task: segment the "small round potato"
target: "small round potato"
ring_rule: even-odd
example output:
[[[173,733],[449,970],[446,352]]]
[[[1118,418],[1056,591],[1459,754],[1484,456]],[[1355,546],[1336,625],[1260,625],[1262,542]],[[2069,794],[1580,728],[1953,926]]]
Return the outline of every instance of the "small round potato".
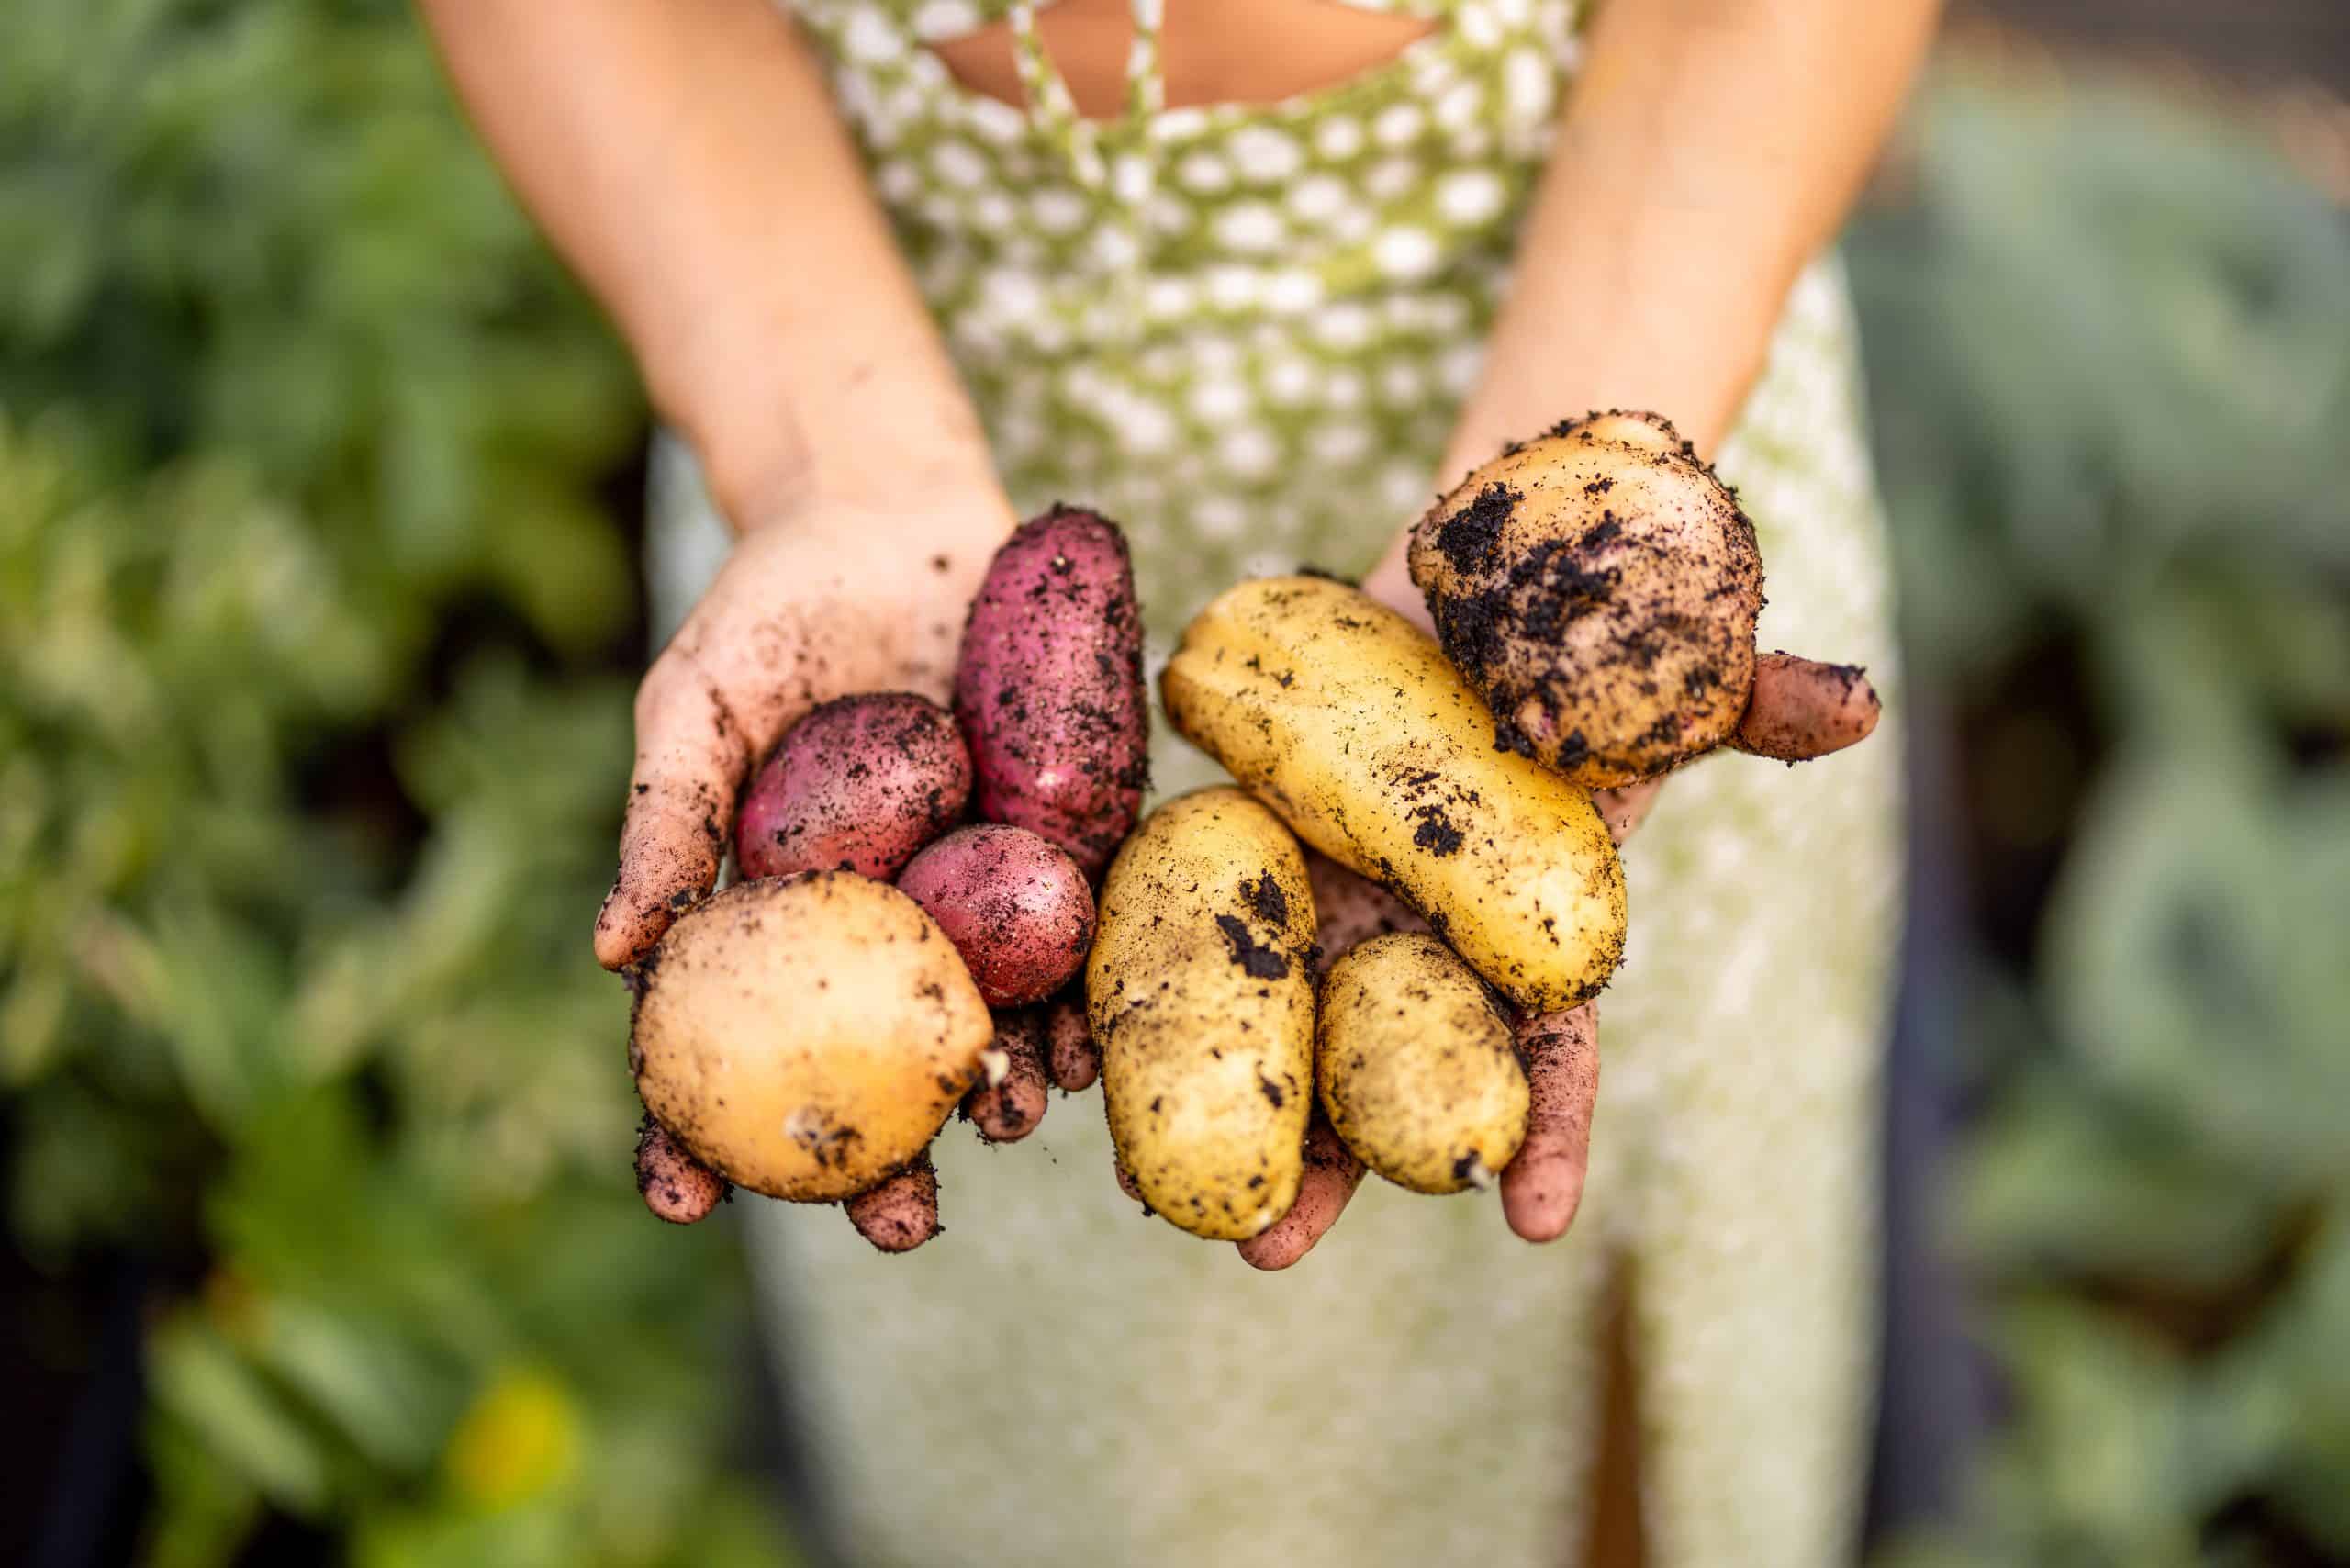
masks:
[[[1524,1137],[1530,1101],[1529,1084],[1513,1046],[1512,1031],[1472,971],[1433,935],[1391,934],[1364,940],[1333,966],[1321,991],[1316,1034],[1316,1081],[1323,1106],[1337,1134],[1371,1170],[1409,1190],[1436,1195],[1486,1185],[1516,1153]]]
[[[1443,650],[1494,714],[1496,744],[1538,759],[1584,789],[1614,788],[1657,773],[1732,739],[1747,709],[1756,675],[1755,634],[1764,580],[1754,530],[1732,494],[1662,416],[1615,411],[1567,422],[1476,469],[1414,526],[1409,551],[1410,576],[1425,595]]]
[[[736,883],[686,913],[666,934],[644,969],[632,1019],[631,1060],[646,1109],[696,1160],[733,1183],[773,1197],[807,1202],[836,1201],[867,1190],[919,1155],[978,1076],[994,1029],[988,1009],[953,946],[920,906],[892,887],[842,871]]]
[[[1094,905],[1085,873],[1062,848],[1026,828],[981,823],[952,832],[918,853],[898,878],[898,887],[923,905],[953,942],[990,1007],[1013,1008],[1042,1001],[1060,989],[1082,966],[1093,933]]]
[[[746,879],[840,868],[885,881],[895,877],[917,851],[959,821],[971,790],[972,765],[953,716],[944,709],[914,693],[888,691],[840,699],[815,708],[789,731],[753,779],[737,817],[735,841],[738,868]]]

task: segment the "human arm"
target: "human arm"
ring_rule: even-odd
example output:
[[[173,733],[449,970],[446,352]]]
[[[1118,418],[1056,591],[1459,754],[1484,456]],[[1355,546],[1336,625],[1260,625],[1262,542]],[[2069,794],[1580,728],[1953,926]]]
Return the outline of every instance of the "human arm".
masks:
[[[657,410],[699,453],[719,507],[744,538],[707,595],[646,675],[636,702],[637,750],[616,882],[597,924],[596,952],[612,969],[641,959],[679,910],[712,885],[742,777],[798,715],[826,697],[882,687],[945,695],[964,604],[1013,517],[991,470],[980,427],[860,169],[809,49],[768,0],[605,0],[595,6],[544,6],[529,0],[421,0],[423,13],[466,106],[523,202],[615,321],[637,360]]]

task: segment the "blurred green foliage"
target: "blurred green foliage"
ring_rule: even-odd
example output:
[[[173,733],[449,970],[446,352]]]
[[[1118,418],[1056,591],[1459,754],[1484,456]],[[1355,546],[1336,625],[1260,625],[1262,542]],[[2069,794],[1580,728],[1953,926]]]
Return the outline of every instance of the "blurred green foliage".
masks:
[[[1903,1563],[2166,1564],[2350,1561],[2350,222],[2241,130],[2112,83],[2032,93],[1950,69],[1914,116],[1903,192],[1861,222],[1852,251],[1868,331],[1882,463],[1899,535],[1916,679],[1961,717],[1982,949],[1967,956],[1962,1038],[1981,1112],[1961,1151],[1952,1207],[2009,1408],[1976,1477],[1966,1524],[1901,1556]]]
[[[151,1329],[151,1563],[226,1562],[272,1511],[317,1522],[360,1564],[764,1563],[778,1536],[724,1452],[743,1322],[739,1264],[722,1230],[660,1231],[628,1190],[621,997],[585,956],[628,755],[624,673],[636,633],[627,542],[602,493],[641,442],[643,413],[610,338],[551,265],[470,143],[402,6],[356,0],[17,0],[0,56],[0,1078],[15,1143],[8,1218],[21,1247],[55,1263],[106,1243],[158,1249],[176,1289]],[[2350,1546],[2350,224],[2240,135],[2121,90],[2023,95],[1951,71],[1914,117],[1908,190],[1863,218],[1851,251],[1869,329],[1885,477],[1899,524],[1916,682],[1967,716],[1976,870],[2024,886],[1966,971],[1968,1065],[1984,1109],[1959,1168],[1953,1210],[2012,1406],[1962,1527],[1905,1547],[1906,1563],[2252,1563]]]
[[[107,1242],[148,1250],[174,1285],[151,1328],[148,1562],[180,1568],[226,1562],[272,1512],[316,1522],[360,1564],[750,1564],[775,1561],[775,1524],[726,1462],[744,1294],[724,1227],[671,1233],[646,1219],[630,1186],[624,996],[587,956],[629,758],[625,666],[639,652],[630,546],[603,494],[642,450],[643,410],[610,336],[552,264],[476,151],[406,8],[365,0],[17,0],[0,46],[0,1075],[14,1141],[8,1217],[20,1246],[54,1267]]]

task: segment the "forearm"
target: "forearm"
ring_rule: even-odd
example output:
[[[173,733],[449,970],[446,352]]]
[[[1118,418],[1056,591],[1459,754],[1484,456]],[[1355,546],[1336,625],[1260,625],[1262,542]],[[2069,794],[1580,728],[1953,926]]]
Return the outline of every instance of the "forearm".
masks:
[[[609,0],[552,6],[540,0],[420,0],[465,106],[523,201],[631,343],[656,407],[701,453],[721,506],[740,526],[813,493],[874,502],[910,485],[992,484],[982,434],[803,41],[769,0]]]
[[[1835,233],[1884,138],[1932,28],[1933,0],[1611,0],[1594,23],[1586,68],[1572,93],[1518,251],[1512,293],[1493,330],[1483,378],[1462,410],[1438,480],[1447,484],[1512,440],[1592,408],[1628,407],[1665,412],[1705,452],[1719,442],[1760,370],[1785,295],[1802,266]]]

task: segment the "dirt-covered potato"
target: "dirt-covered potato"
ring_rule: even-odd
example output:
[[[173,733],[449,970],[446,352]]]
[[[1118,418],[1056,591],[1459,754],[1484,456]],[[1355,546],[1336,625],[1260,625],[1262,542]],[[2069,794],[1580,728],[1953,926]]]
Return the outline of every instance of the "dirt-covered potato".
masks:
[[[1147,1205],[1183,1229],[1212,1239],[1242,1240],[1273,1225],[1295,1200],[1304,1166],[1304,1137],[1312,1103],[1313,984],[1307,969],[1315,918],[1301,848],[1275,815],[1240,790],[1216,787],[1181,796],[1157,808],[1118,853],[1102,888],[1098,933],[1087,971],[1088,1008],[1118,1162]]]
[[[948,830],[960,817],[971,789],[971,763],[952,715],[913,692],[890,692],[842,698],[814,709],[791,728],[757,771],[736,818],[737,867],[745,879],[841,868],[882,880],[892,878],[922,846]]]
[[[1762,602],[1762,569],[1753,528],[1732,496],[1666,420],[1653,414],[1610,412],[1564,423],[1475,470],[1416,524],[1409,545],[1410,577],[1425,594],[1443,649],[1494,712],[1496,744],[1537,758],[1586,789],[1610,788],[1651,776],[1733,738],[1755,682],[1755,628]]]
[[[1325,1112],[1341,1138],[1371,1170],[1412,1191],[1440,1194],[1485,1185],[1516,1153],[1525,1136],[1530,1088],[1513,1045],[1512,1029],[1473,972],[1433,935],[1396,934],[1371,937],[1335,963],[1323,987],[1319,1003],[1315,1060],[1317,1088]]]
[[[1626,887],[1615,847],[1587,793],[1527,757],[1495,749],[1492,717],[1431,640],[1399,614],[1349,587],[1326,578],[1291,577],[1242,582],[1194,618],[1161,684],[1169,721],[1284,817],[1300,836],[1347,868],[1381,882],[1408,903],[1483,976],[1528,1011],[1552,1011],[1585,1000],[1604,984],[1623,951]]]
[[[898,887],[923,905],[955,945],[989,1004],[999,1009],[1021,1006],[1048,998],[1081,969],[1091,938],[1095,911],[1086,875],[1061,848],[1027,829],[980,823],[952,832],[919,852],[898,878]]]
[[[645,1107],[687,1152],[714,1173],[756,1193],[794,1201],[837,1201],[869,1188],[918,1156],[981,1071],[981,1054],[994,1036],[989,1011],[952,946],[916,902],[891,887],[847,872],[823,872],[737,883],[685,913],[664,936],[643,969],[632,1024],[631,1061]]]
[[[957,671],[955,707],[976,766],[978,812],[986,820],[1030,829],[1066,849],[1091,876],[1099,874],[1136,822],[1147,778],[1147,711],[1141,664],[1142,631],[1126,543],[1116,525],[1090,511],[1058,507],[1022,525],[996,554],[970,610]]]

